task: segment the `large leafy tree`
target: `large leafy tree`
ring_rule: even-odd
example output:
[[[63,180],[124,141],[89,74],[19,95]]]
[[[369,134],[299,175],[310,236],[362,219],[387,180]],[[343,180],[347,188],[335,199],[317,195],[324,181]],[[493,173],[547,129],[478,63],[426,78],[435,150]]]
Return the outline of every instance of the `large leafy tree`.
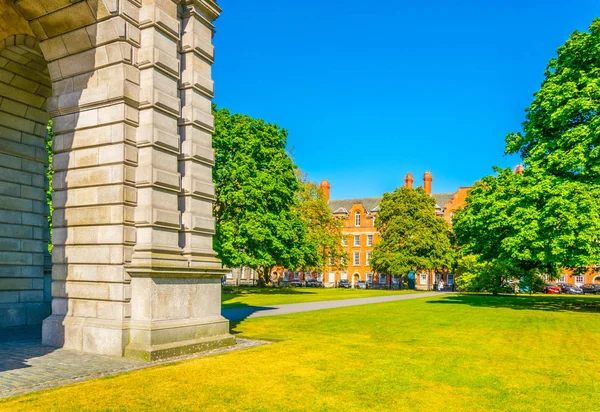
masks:
[[[574,32],[564,46],[559,47],[556,58],[550,61],[545,72],[545,79],[527,111],[522,133],[512,133],[507,136],[506,153],[519,153],[527,167],[521,175],[496,168],[497,176],[488,176],[477,183],[467,198],[466,207],[455,215],[454,228],[458,242],[463,248],[463,253],[472,253],[483,263],[493,263],[511,270],[515,278],[533,279],[536,274],[558,275],[564,267],[581,270],[600,261],[600,98],[600,20],[594,20],[588,32]]]
[[[376,271],[383,274],[404,275],[412,270],[419,271],[439,270],[448,268],[453,264],[454,254],[450,239],[450,233],[446,220],[435,215],[435,199],[420,189],[411,189],[402,186],[391,193],[384,194],[376,221],[376,226],[381,235],[380,242],[375,246],[370,266]]]
[[[507,138],[507,153],[519,153],[527,165],[535,166],[557,176],[580,181],[599,183],[600,176],[600,19],[596,19],[591,25],[588,32],[574,32],[565,44],[558,49],[557,56],[550,61],[545,72],[545,78],[531,105],[526,110],[526,120],[523,124],[523,133],[510,133]]]
[[[547,173],[530,166],[521,174],[514,173],[509,169],[496,169],[497,176],[488,176],[476,183],[466,200],[466,207],[455,214],[453,229],[463,253],[477,255],[482,262],[495,262],[512,267],[515,278],[537,274],[558,275],[562,268],[582,268],[600,260],[599,238],[600,234],[600,191],[597,185],[589,185]]]
[[[327,200],[318,185],[311,181],[304,175],[299,174],[301,189],[298,196],[299,197],[298,208],[300,214],[305,221],[308,227],[307,242],[310,247],[312,252],[306,260],[306,267],[303,269],[316,270],[323,270],[330,258],[337,262],[341,262],[341,258],[346,256],[342,244],[342,232],[343,222],[333,217],[332,213]]]
[[[296,167],[286,152],[287,132],[278,126],[244,115],[234,114],[214,106],[215,128],[213,143],[215,154],[215,165],[213,172],[216,193],[215,214],[217,226],[214,247],[223,263],[229,267],[247,266],[259,272],[261,282],[268,282],[273,267],[282,266],[290,268],[303,267],[310,261],[314,250],[307,240],[308,227],[298,210],[298,195],[301,189],[296,173]]]

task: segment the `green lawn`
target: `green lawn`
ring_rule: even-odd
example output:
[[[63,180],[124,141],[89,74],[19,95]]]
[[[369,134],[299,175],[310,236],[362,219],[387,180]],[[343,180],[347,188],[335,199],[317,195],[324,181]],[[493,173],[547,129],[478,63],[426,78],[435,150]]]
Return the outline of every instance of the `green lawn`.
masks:
[[[289,287],[283,288],[233,287],[228,287],[223,291],[222,298],[222,302],[223,308],[228,308],[250,306],[261,306],[333,300],[381,296],[396,294],[420,293],[406,290],[400,291],[330,288],[303,288]]]
[[[237,335],[272,339],[275,343],[262,347],[134,372],[0,401],[0,409],[47,410],[84,410],[88,409],[121,410],[282,411],[297,410],[352,411],[379,410],[472,411],[600,411],[600,299],[595,297],[538,296],[534,297],[505,297],[453,295],[281,316],[250,319],[233,326]]]

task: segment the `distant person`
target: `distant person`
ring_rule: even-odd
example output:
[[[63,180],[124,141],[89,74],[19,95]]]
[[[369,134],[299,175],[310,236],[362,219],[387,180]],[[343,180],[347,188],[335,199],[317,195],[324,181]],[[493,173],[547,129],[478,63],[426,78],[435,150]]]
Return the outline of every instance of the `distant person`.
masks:
[[[440,280],[439,285],[439,292],[442,292],[444,289],[444,281],[442,280]]]

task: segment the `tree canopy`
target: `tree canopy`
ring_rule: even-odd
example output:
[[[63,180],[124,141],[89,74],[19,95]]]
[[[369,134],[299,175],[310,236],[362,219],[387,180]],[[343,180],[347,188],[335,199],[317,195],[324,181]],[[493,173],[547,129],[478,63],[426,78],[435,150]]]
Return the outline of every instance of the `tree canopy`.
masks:
[[[563,267],[580,268],[600,261],[599,239],[600,233],[600,191],[578,182],[548,174],[531,167],[520,174],[513,173],[510,169],[496,169],[498,176],[486,176],[474,186],[466,200],[466,208],[455,212],[453,230],[464,253],[476,254],[485,262],[497,261],[515,268],[515,277],[524,276],[532,272],[557,276]]]
[[[588,32],[574,32],[565,44],[558,49],[557,56],[550,61],[545,72],[545,78],[531,105],[526,110],[526,117],[522,133],[512,133],[507,136],[506,153],[519,153],[527,165],[535,166],[557,176],[583,181],[599,183],[600,175],[600,65],[600,19],[596,19],[591,25]]]
[[[484,262],[491,262],[511,268],[517,278],[534,274],[560,275],[563,268],[583,269],[600,261],[600,114],[600,20],[594,20],[588,33],[576,32],[558,49],[557,56],[549,62],[543,82],[532,103],[527,109],[522,133],[510,133],[506,139],[506,152],[520,154],[526,166],[522,173],[514,173],[510,170],[495,169],[497,176],[487,176],[474,186],[466,200],[466,207],[454,215],[454,232],[464,254],[472,253]]]
[[[213,105],[213,113],[215,117],[215,132],[213,138],[215,154],[215,165],[213,172],[216,194],[214,212],[217,224],[214,247],[223,263],[229,267],[247,266],[255,269],[267,282],[273,267],[278,266],[289,268],[303,267],[314,260],[314,249],[308,241],[308,227],[299,210],[298,203],[301,187],[296,174],[297,168],[286,152],[287,131],[276,125],[244,115],[230,113],[227,109],[219,109]]]
[[[394,275],[404,275],[411,271],[442,269],[449,268],[453,262],[454,251],[451,245],[449,229],[446,220],[435,215],[435,200],[420,188],[416,189],[401,187],[390,193],[385,193],[379,207],[376,223],[377,229],[380,233],[380,242],[375,246],[371,261],[371,268],[380,273]]]

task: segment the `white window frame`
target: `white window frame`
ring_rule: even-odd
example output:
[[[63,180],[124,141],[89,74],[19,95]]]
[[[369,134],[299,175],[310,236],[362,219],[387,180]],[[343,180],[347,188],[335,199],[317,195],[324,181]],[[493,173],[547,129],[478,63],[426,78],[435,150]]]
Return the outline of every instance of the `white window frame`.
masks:
[[[371,246],[373,245],[373,241],[374,235],[370,234],[368,234],[367,237],[367,246]]]
[[[366,279],[367,283],[373,283],[373,273],[369,272],[367,273],[366,274]]]
[[[287,272],[284,272],[283,279],[284,282],[288,282],[289,280],[289,272],[285,271]]]
[[[583,276],[575,276],[575,284],[576,286],[580,286],[584,284],[585,282],[585,277]]]
[[[335,265],[335,261],[334,257],[330,257],[329,260],[329,266],[333,266]]]
[[[353,259],[353,266],[360,266],[360,252],[354,252]]]
[[[360,235],[354,235],[354,244],[352,245],[356,246],[360,246]]]
[[[370,262],[372,253],[371,251],[367,251],[366,254],[366,266],[370,266]]]
[[[328,282],[332,283],[335,282],[335,272],[329,272],[328,277]]]
[[[299,272],[294,272],[294,277],[293,275],[294,280],[299,280],[300,276]]]
[[[345,235],[342,239],[342,245],[343,247],[347,247],[348,245],[348,240],[346,236]]]
[[[343,271],[342,273],[341,271],[341,280],[346,280],[348,279],[348,275],[347,272]]]
[[[381,284],[385,284],[387,280],[387,275],[381,274],[379,276],[379,283]]]
[[[232,280],[233,278],[233,274],[231,271],[227,273],[226,278],[227,279]]]
[[[560,282],[565,283],[566,283],[566,275],[562,275],[560,279]]]
[[[360,227],[361,225],[361,215],[360,211],[356,211],[355,214],[355,225],[356,227]]]
[[[341,266],[346,266],[346,257],[341,257]]]
[[[421,285],[427,285],[428,283],[428,274],[425,272],[423,272],[419,274],[419,281]]]

